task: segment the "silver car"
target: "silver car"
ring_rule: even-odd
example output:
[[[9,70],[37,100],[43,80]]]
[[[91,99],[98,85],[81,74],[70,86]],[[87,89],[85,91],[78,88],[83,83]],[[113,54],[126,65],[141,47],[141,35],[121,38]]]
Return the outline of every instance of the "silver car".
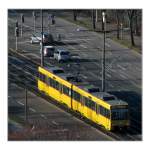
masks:
[[[70,59],[70,55],[69,51],[61,49],[57,49],[56,51],[55,49],[54,55],[54,59],[55,59],[59,62],[68,61]]]

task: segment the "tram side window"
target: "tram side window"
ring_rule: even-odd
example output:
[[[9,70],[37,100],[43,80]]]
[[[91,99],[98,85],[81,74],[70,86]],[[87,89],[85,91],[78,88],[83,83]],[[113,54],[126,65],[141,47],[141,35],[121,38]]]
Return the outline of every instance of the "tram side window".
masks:
[[[50,78],[48,78],[48,82],[49,86],[53,87],[52,86],[52,79]]]
[[[93,110],[95,110],[95,102],[94,102],[88,98],[84,97],[85,105],[86,106]]]
[[[39,79],[44,82],[45,82],[45,75],[39,72]]]
[[[53,78],[48,78],[48,82],[49,86],[50,86],[58,90],[59,90],[59,86],[60,86],[58,81],[51,79]]]
[[[57,81],[55,81],[55,87],[54,88],[58,90],[59,90],[59,82]]]
[[[70,96],[70,89],[64,85],[63,86],[63,93],[69,96]]]
[[[106,109],[105,110],[105,116],[108,118],[110,118],[110,110]]]
[[[80,101],[82,105],[85,105],[85,97],[83,96],[82,95]]]
[[[80,102],[81,95],[77,92],[75,91],[73,91],[73,99],[74,99],[79,102]]]
[[[110,118],[110,111],[107,109],[101,106],[99,106],[99,113],[104,116],[108,118]]]
[[[59,90],[59,82],[55,81],[57,80],[52,80],[52,87],[58,90]]]

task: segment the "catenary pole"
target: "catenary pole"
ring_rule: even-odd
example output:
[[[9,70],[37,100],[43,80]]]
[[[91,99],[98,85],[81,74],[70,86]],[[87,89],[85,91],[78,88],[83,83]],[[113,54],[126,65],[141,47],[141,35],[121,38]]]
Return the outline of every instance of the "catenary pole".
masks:
[[[103,33],[105,34],[103,34],[104,40],[103,45],[102,58],[102,92],[105,92],[105,42],[106,36],[105,38],[106,34],[106,18],[105,14],[106,16],[105,12],[102,12],[102,15],[103,19],[102,19],[104,27]]]

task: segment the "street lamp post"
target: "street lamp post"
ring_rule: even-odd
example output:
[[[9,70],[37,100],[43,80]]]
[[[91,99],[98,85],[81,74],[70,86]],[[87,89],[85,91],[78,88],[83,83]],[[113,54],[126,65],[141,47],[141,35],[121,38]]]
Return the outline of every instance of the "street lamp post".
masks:
[[[96,29],[95,20],[95,10],[92,10],[92,17],[93,27],[94,31]]]
[[[48,32],[50,35],[50,23],[51,17],[52,16],[48,15]]]
[[[44,61],[43,52],[43,10],[41,8],[41,35],[42,33],[41,37],[42,35],[41,42],[41,67],[45,66],[44,65]]]
[[[121,40],[123,40],[123,24],[122,23],[120,24],[121,28]]]
[[[102,92],[106,91],[105,90],[105,42],[106,36],[105,38],[106,34],[105,31],[106,33],[106,16],[105,12],[102,12],[102,18],[103,28],[104,26],[103,30],[104,36],[104,40],[103,45],[104,43],[103,47],[102,56]]]
[[[34,29],[34,34],[35,32],[35,20],[36,18],[35,11],[32,12],[33,17],[33,21]]]
[[[22,30],[23,26],[22,28],[23,24],[23,14],[19,15],[21,16],[21,38],[22,36]]]
[[[96,8],[96,22],[98,22],[98,10]]]

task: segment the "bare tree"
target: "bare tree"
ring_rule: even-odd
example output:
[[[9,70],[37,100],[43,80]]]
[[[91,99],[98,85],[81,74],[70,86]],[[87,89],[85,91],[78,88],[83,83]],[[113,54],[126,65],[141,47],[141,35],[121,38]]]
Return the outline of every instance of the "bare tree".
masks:
[[[124,14],[124,10],[120,10],[122,9],[118,10],[120,9],[116,10],[115,9],[115,13],[117,25],[117,39],[120,39],[120,29],[121,21],[124,19],[122,19]]]
[[[140,9],[136,11],[135,16],[135,34],[138,35],[140,34],[141,28],[141,21],[142,17],[141,19],[142,14],[141,16],[142,13]]]
[[[96,23],[95,20],[96,22],[95,17],[96,10],[92,10],[92,21],[94,31],[96,28]]]
[[[133,31],[134,31],[133,27],[134,17],[136,14],[137,10],[127,10],[129,20],[130,26],[130,30],[131,42],[132,46],[135,46],[134,38],[134,34]]]

